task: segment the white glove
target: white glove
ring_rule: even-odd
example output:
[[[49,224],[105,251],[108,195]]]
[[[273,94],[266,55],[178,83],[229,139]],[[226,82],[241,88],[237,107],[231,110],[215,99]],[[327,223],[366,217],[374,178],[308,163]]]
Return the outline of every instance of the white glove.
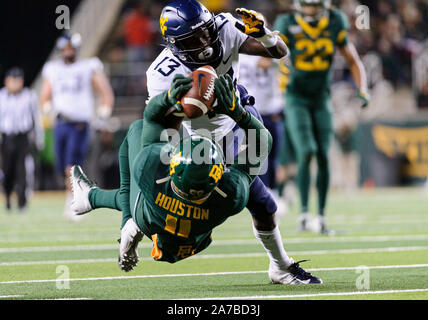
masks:
[[[143,239],[143,234],[131,217],[125,224],[121,230],[121,234],[119,254],[119,266],[122,271],[128,272],[132,270],[137,264],[139,259],[137,247],[139,242]]]
[[[110,117],[112,113],[112,109],[110,106],[106,105],[101,105],[97,108],[96,112],[97,116],[101,119],[105,119],[103,120],[110,118]]]

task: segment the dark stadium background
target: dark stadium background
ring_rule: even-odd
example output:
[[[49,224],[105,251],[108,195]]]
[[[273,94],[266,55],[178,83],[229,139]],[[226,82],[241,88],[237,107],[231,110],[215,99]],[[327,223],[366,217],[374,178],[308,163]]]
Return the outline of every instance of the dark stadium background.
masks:
[[[340,0],[332,2],[344,11],[351,4],[357,3],[368,6],[370,10],[370,31],[364,31],[351,27],[350,37],[362,58],[370,54],[375,56],[382,68],[382,79],[394,94],[387,93],[377,99],[379,103],[375,103],[366,111],[361,119],[354,117],[352,131],[340,136],[340,131],[336,132],[336,139],[342,148],[341,152],[356,153],[361,159],[361,166],[354,170],[359,176],[359,185],[400,185],[424,181],[428,175],[428,160],[423,156],[428,148],[428,140],[422,136],[414,139],[412,148],[419,150],[419,156],[413,165],[409,163],[405,146],[398,146],[394,157],[386,156],[373,139],[371,131],[374,126],[381,124],[399,128],[396,139],[413,127],[421,128],[428,127],[428,83],[425,84],[425,93],[417,87],[413,67],[413,60],[417,48],[425,45],[428,32],[428,3],[424,0],[405,1],[401,0]],[[160,9],[169,1],[142,0],[146,10],[145,14],[152,20],[154,28],[153,40],[148,47],[149,53],[144,59],[136,62],[127,60],[129,48],[123,35],[120,31],[127,16],[139,1],[133,0],[125,0],[114,25],[98,49],[97,54],[104,63],[116,97],[115,115],[122,120],[122,127],[115,132],[97,132],[92,144],[92,152],[87,163],[94,163],[102,157],[108,165],[103,173],[92,172],[100,168],[93,166],[88,168],[90,174],[115,178],[108,183],[112,187],[117,186],[118,181],[116,157],[117,148],[130,122],[141,116],[147,95],[144,71],[162,49],[158,25]],[[78,0],[16,0],[0,2],[0,81],[2,82],[5,73],[11,66],[20,66],[25,70],[27,86],[34,85],[44,64],[54,48],[56,40],[62,31],[55,28],[55,21],[58,15],[54,10],[61,4],[69,7],[72,17],[79,5],[86,2]],[[270,23],[274,21],[276,14],[283,12],[290,12],[292,0],[272,0],[268,1],[252,0],[200,0],[211,9],[217,5],[218,11],[233,12],[236,7],[245,7],[262,11]],[[346,64],[340,65],[339,59],[339,66],[335,71],[335,80],[341,83],[351,83]],[[39,176],[36,180],[36,189],[55,188],[62,188],[61,183],[46,183],[50,186],[41,188],[41,180],[55,180],[35,169]],[[371,90],[380,82],[373,77],[375,68],[367,67]],[[45,150],[52,176],[52,150]],[[355,21],[352,10],[347,11],[352,27]],[[418,20],[413,23],[411,16],[418,14]],[[403,104],[396,97],[397,92],[399,97],[405,97]],[[413,171],[413,176],[407,175],[408,171]],[[396,140],[388,142],[397,144]]]
[[[41,1],[23,0],[15,0],[13,1],[2,1],[0,5],[0,79],[3,79],[5,71],[14,66],[19,66],[25,70],[26,76],[26,85],[31,85],[50,53],[61,31],[56,28],[54,22],[57,16],[55,12],[56,7],[61,4],[68,5],[72,14],[81,1],[79,0],[45,0]]]

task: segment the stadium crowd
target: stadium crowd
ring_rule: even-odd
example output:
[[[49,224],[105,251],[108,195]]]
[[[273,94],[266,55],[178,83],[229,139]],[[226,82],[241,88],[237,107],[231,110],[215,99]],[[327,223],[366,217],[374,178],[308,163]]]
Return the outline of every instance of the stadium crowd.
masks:
[[[421,48],[428,35],[428,2],[423,0],[387,0],[371,1],[344,0],[332,2],[346,13],[350,22],[350,38],[362,56],[370,52],[376,52],[381,59],[384,78],[392,83],[394,87],[403,86],[410,86],[412,81],[412,58]],[[122,10],[122,17],[118,26],[108,44],[107,55],[103,57],[106,62],[151,62],[163,48],[161,45],[162,41],[158,29],[158,21],[161,7],[169,1],[135,1],[129,0]],[[291,0],[258,1],[221,0],[217,1],[201,1],[214,12],[228,11],[241,6],[261,11],[271,23],[274,21],[276,14],[293,11],[293,5]],[[355,22],[358,17],[357,10],[358,5],[367,5],[370,10],[370,30],[358,30]],[[121,93],[127,93],[122,88]]]
[[[405,87],[408,90],[417,88],[414,99],[420,107],[428,106],[428,79],[421,85],[416,86],[413,69],[415,56],[424,48],[428,48],[428,0],[380,0],[376,1],[364,0],[333,0],[332,3],[347,14],[350,24],[349,39],[354,43],[366,67],[370,89],[382,82],[391,93]],[[104,63],[116,100],[115,109],[121,109],[121,97],[139,96],[141,99],[134,100],[134,105],[128,101],[122,105],[136,108],[141,112],[148,94],[145,71],[153,60],[164,48],[159,28],[159,17],[162,9],[170,0],[126,0],[114,29],[100,50],[100,58]],[[271,0],[267,1],[249,0],[200,0],[212,12],[234,12],[234,8],[243,7],[249,8],[262,12],[271,27],[278,14],[291,12],[293,8],[293,0]],[[347,153],[354,149],[350,132],[355,129],[358,119],[350,113],[346,115],[335,115],[335,118],[354,118],[354,123],[350,124],[345,121],[336,126],[336,140],[341,146],[342,152]],[[334,69],[335,83],[343,86],[343,82],[351,86],[351,77],[345,63],[339,59],[335,60]],[[357,29],[356,23],[361,13],[357,10],[360,5],[368,6],[370,14],[370,27],[366,30]],[[112,143],[108,141],[106,149],[113,159],[116,154],[112,147]],[[387,99],[387,94],[383,90],[380,100]],[[105,176],[111,176],[112,170],[108,169]],[[337,100],[333,89],[333,104]],[[372,98],[372,105],[376,104],[376,97]],[[343,98],[337,90],[339,101]],[[387,108],[389,103],[381,103]],[[41,182],[39,187],[45,185]]]

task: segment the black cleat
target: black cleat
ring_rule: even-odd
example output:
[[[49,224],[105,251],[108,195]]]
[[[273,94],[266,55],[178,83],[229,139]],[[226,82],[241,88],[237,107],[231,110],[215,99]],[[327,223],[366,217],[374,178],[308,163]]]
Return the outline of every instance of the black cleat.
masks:
[[[304,262],[309,260],[302,260],[297,262],[296,262],[289,266],[288,269],[289,272],[294,275],[295,278],[299,280],[302,284],[322,284],[322,280],[319,278],[314,276],[310,273],[305,271],[304,269],[300,267],[299,263]]]

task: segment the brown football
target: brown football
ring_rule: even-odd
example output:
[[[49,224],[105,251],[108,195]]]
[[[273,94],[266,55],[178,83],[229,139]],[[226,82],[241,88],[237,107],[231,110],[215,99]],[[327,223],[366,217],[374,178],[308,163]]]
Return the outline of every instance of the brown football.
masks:
[[[187,93],[183,95],[180,101],[185,115],[188,118],[197,118],[205,114],[211,109],[215,99],[214,88],[214,82],[217,77],[216,71],[212,66],[207,65],[199,68],[192,72],[189,76],[192,76],[192,87]]]

